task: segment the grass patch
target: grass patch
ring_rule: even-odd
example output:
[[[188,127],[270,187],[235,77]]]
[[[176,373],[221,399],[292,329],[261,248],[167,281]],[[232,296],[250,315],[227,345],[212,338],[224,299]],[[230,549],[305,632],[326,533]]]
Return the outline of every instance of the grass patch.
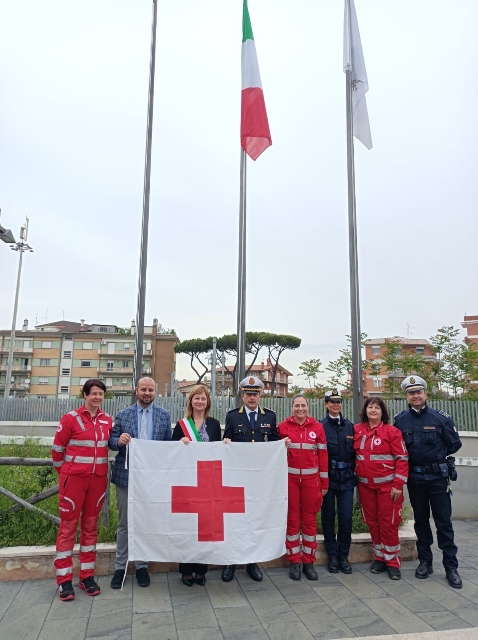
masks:
[[[369,533],[368,526],[363,522],[359,500],[354,500],[353,510],[352,533]],[[407,507],[404,507],[402,513],[402,521],[398,528],[401,528],[408,521],[411,509]],[[320,511],[317,515],[317,532],[322,535],[323,532],[321,522]],[[338,522],[336,516],[335,525],[335,530],[337,533],[338,527]]]
[[[56,525],[43,517],[22,507],[17,513],[0,513],[0,547],[31,545],[55,545],[58,529]],[[0,465],[0,485],[20,497],[25,499],[58,483],[58,476],[53,467],[36,467]],[[51,447],[38,445],[32,438],[21,445],[10,444],[0,445],[0,457],[50,458]],[[118,516],[115,490],[110,487],[110,502],[109,523],[108,527],[99,526],[99,533],[98,542],[115,542]],[[34,505],[45,511],[57,516],[59,516],[57,495]],[[0,512],[14,505],[13,501],[4,496],[0,495]],[[78,534],[76,542],[80,542]]]

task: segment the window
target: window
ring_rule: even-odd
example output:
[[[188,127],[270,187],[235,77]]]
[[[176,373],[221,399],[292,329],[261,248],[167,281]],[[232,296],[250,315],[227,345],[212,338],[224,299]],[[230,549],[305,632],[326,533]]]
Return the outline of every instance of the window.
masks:
[[[47,397],[48,396],[43,395],[37,395],[37,399],[43,399],[41,400],[45,399],[46,401]]]
[[[42,341],[41,346],[43,348],[51,348],[52,346],[52,342],[50,341]]]
[[[89,360],[81,360],[81,367],[91,367],[91,361]]]
[[[49,380],[49,378],[47,377],[39,377],[38,382],[40,384],[48,384]]]
[[[60,392],[63,393],[69,393],[69,387],[67,386],[61,386],[60,388]]]
[[[65,334],[64,336],[64,340],[72,340],[73,338],[74,337],[70,334]]]
[[[112,372],[114,369],[114,362],[107,362],[107,368],[106,366],[107,371],[108,371]]]
[[[130,350],[130,343],[125,343],[124,346],[124,350]]]
[[[375,378],[374,381],[374,387],[377,388],[381,387],[381,379]]]
[[[424,347],[416,347],[416,353],[422,355],[424,354]]]
[[[105,383],[107,387],[112,387],[113,385],[113,379],[111,378],[106,378]]]
[[[83,342],[83,349],[91,350],[93,347],[93,346],[92,342]]]
[[[121,380],[121,384],[125,385],[126,384],[128,383],[128,379],[126,378],[122,378]]]
[[[86,377],[84,378],[80,378],[80,385],[84,385],[87,381],[90,378],[86,378]]]
[[[61,375],[66,376],[70,376],[71,370],[68,368],[62,368],[62,372]]]
[[[72,354],[71,350],[67,350],[63,351],[63,358],[67,359],[71,359],[72,358]]]
[[[123,360],[123,365],[122,363],[123,368],[129,368],[130,366],[130,361],[126,360]]]
[[[51,359],[46,359],[42,358],[41,360],[40,358],[40,366],[50,366]]]
[[[372,346],[372,355],[380,355],[380,346]]]

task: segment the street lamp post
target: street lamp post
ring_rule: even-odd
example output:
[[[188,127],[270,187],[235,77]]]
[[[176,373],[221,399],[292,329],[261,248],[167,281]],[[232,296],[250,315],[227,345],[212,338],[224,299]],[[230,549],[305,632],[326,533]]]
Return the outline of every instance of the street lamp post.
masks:
[[[11,244],[11,249],[19,252],[19,262],[16,289],[12,326],[9,349],[4,397],[8,399],[10,392],[11,378],[13,362],[13,354],[15,338],[15,333],[17,313],[19,293],[20,283],[22,264],[23,252],[28,251],[33,252],[33,249],[26,243],[28,231],[29,220],[27,216],[25,224],[21,227],[20,234],[20,241],[13,244]]]

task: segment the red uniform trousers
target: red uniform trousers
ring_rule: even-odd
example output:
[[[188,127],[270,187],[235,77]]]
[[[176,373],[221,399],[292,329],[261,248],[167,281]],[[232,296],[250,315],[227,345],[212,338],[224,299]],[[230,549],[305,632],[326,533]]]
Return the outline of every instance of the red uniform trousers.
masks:
[[[69,475],[60,473],[59,482],[59,495],[60,525],[56,542],[56,552],[55,563],[57,584],[73,580],[73,568],[72,555],[78,523],[81,514],[80,545],[79,559],[80,563],[80,580],[94,575],[94,569],[96,557],[96,545],[98,534],[97,522],[101,508],[105,498],[107,486],[107,475],[90,474],[86,475]]]
[[[358,490],[359,498],[361,505],[363,521],[367,524],[371,535],[374,554],[374,560],[384,562],[387,566],[399,568],[401,563],[398,529],[402,519],[402,508],[404,499],[403,492],[394,502],[390,496],[392,482],[382,484],[372,485],[358,484]]]
[[[286,539],[286,553],[290,563],[299,563],[302,559],[302,563],[315,563],[316,558],[315,553],[317,545],[316,539],[317,531],[316,517],[322,503],[322,495],[320,489],[319,473],[311,475],[303,476],[288,474],[288,509]],[[301,554],[300,531],[302,531],[302,552]]]

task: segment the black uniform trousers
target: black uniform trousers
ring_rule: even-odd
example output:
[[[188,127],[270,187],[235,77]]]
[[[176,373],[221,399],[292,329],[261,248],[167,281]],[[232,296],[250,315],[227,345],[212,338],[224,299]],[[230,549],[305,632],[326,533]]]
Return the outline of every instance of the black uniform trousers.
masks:
[[[208,572],[208,564],[192,563],[179,563],[179,571],[182,576],[195,574],[204,575]]]
[[[324,538],[324,544],[329,558],[347,559],[351,544],[353,506],[354,496],[354,488],[339,490],[329,488],[328,492],[323,498],[321,513],[321,521]],[[337,512],[338,526],[337,537],[335,531],[335,504],[337,504]]]
[[[447,569],[457,569],[458,565],[457,556],[457,548],[454,542],[454,533],[451,518],[452,511],[450,494],[447,490],[447,479],[440,477],[420,484],[409,482],[408,487],[409,496],[414,515],[415,525],[415,532],[417,536],[417,548],[419,561],[432,565],[433,557],[431,547],[433,543],[433,536],[430,524],[430,508],[436,525],[438,546],[443,553],[443,566]]]

